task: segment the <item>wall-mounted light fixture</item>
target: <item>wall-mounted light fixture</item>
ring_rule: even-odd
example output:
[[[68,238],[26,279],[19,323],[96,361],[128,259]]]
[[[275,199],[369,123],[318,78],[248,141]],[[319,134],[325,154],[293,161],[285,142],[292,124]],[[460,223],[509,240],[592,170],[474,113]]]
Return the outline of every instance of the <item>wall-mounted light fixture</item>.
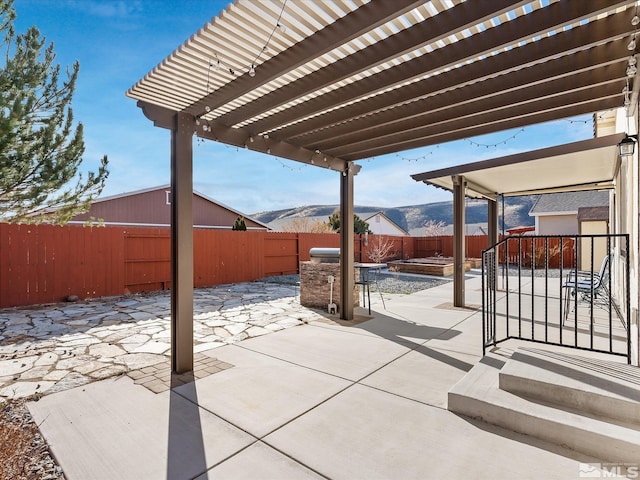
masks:
[[[618,144],[618,148],[620,157],[625,157],[633,155],[635,150],[635,145],[638,140],[638,135],[629,135],[625,134],[625,136]]]

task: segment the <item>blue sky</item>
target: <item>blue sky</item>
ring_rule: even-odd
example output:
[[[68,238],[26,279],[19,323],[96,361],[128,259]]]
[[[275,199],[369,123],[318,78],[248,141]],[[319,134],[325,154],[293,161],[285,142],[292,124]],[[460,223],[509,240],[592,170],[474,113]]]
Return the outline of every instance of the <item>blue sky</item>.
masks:
[[[226,6],[226,0],[14,0],[17,13],[16,30],[23,33],[30,25],[36,25],[47,41],[54,43],[58,63],[64,68],[79,60],[80,72],[73,104],[74,118],[84,124],[86,150],[83,166],[95,170],[102,155],[108,155],[110,174],[103,196],[169,184],[170,133],[153,126],[125,93],[128,89]],[[390,155],[360,162],[362,169],[355,179],[355,204],[390,208],[452,199],[449,193],[412,181],[411,174],[589,138],[593,131],[589,116],[583,116]],[[339,173],[215,143],[194,141],[194,189],[247,214],[296,206],[339,203]]]

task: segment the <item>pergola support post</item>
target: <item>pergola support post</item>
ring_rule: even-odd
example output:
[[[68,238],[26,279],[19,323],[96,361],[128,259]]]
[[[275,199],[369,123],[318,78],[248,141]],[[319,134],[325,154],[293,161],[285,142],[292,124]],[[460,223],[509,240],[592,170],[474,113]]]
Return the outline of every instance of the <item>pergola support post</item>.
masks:
[[[465,207],[465,198],[466,182],[464,176],[456,175],[452,177],[453,183],[453,208],[454,230],[454,307],[465,307]]]
[[[354,277],[354,171],[352,162],[348,162],[345,171],[340,174],[340,249],[340,279],[341,283],[340,300],[340,318],[344,320],[352,320],[354,317],[354,302],[353,293],[355,284]]]
[[[499,213],[498,208],[498,204],[497,200],[488,199],[488,240],[487,238],[488,243],[487,248],[488,248],[498,243],[499,236],[498,223]]]
[[[192,139],[194,128],[194,117],[184,113],[175,113],[171,138],[171,315],[171,359],[172,371],[176,373],[185,373],[193,370],[193,302],[194,298],[193,265],[193,160]]]

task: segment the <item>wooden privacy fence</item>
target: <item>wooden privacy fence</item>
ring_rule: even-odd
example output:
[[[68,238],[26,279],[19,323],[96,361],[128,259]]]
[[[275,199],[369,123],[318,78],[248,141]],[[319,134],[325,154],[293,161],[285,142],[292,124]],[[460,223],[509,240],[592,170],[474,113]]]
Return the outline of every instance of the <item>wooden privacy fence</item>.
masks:
[[[70,295],[86,298],[120,295],[129,293],[167,289],[171,287],[170,257],[170,232],[168,228],[126,227],[101,227],[34,225],[13,225],[0,223],[0,307],[60,302]],[[251,281],[267,276],[299,273],[299,262],[309,260],[309,250],[313,247],[340,247],[340,236],[335,234],[287,233],[204,229],[194,229],[194,286],[201,287]],[[365,238],[355,235],[354,240],[354,260],[364,262],[377,261],[376,254],[387,252],[383,261],[440,255],[453,256],[453,237],[404,237],[369,235]],[[467,257],[480,257],[481,250],[487,247],[485,237],[467,237]]]

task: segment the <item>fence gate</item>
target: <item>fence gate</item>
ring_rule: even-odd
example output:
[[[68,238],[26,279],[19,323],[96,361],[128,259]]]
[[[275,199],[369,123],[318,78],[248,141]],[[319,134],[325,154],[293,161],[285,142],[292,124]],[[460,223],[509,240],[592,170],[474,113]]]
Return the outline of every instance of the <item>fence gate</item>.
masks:
[[[164,290],[171,288],[171,248],[170,235],[168,231],[159,229],[144,229],[148,231],[124,232],[124,247],[125,289],[132,293],[145,291]]]

